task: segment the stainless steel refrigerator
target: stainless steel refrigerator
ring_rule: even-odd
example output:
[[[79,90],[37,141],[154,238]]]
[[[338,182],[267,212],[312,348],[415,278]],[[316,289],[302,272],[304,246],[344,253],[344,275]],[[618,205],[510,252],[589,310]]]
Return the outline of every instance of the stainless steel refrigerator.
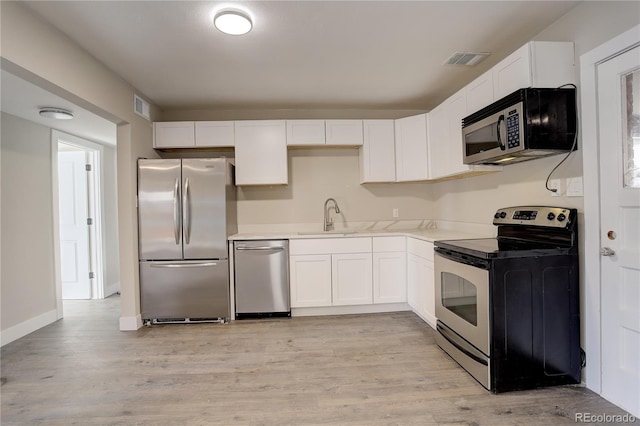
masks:
[[[138,159],[138,206],[141,315],[143,320],[174,321],[186,321],[220,319],[227,321],[230,315],[229,300],[229,271],[227,237],[237,231],[236,196],[233,167],[227,159],[222,158],[198,159]]]

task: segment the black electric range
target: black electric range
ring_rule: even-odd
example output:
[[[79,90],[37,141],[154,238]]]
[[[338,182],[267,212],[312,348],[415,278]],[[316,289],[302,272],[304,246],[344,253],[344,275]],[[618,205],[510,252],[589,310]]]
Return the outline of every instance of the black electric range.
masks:
[[[497,392],[579,382],[582,362],[579,338],[579,286],[577,210],[568,208],[540,206],[524,206],[498,209],[492,223],[497,226],[497,238],[491,238],[435,241],[435,246],[437,341],[441,347],[484,386],[493,392]]]

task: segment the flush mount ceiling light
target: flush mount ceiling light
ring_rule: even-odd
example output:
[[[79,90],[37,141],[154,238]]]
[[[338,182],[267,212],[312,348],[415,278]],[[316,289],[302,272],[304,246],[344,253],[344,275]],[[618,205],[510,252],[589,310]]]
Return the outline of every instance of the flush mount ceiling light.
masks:
[[[72,112],[68,110],[60,108],[54,107],[44,107],[39,109],[39,115],[43,117],[61,120],[66,120],[73,119],[74,117]]]
[[[216,28],[222,32],[231,35],[242,35],[248,33],[252,28],[252,20],[245,12],[235,9],[224,9],[219,11],[214,15],[213,22]]]

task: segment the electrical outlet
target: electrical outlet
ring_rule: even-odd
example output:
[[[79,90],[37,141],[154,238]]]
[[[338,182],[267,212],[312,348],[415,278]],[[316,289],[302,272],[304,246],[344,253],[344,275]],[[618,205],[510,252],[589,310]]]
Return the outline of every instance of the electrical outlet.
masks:
[[[399,216],[399,210],[398,208],[394,208],[392,211],[392,214],[393,218],[398,218]]]
[[[557,197],[561,196],[562,189],[561,180],[559,179],[553,179],[549,181],[549,188],[554,189],[556,189],[556,191],[551,193],[553,197]]]

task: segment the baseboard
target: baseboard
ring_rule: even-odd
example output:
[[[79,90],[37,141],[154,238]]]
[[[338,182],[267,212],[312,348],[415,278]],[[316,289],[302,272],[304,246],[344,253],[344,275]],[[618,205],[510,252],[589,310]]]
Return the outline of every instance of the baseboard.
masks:
[[[431,328],[436,329],[437,322],[437,318],[435,316],[431,315],[423,315],[416,310],[412,309],[415,314],[428,324]]]
[[[140,313],[136,317],[120,317],[119,327],[120,331],[133,331],[137,330],[142,327],[143,324]]]
[[[0,346],[3,346],[29,334],[58,320],[57,309],[53,309],[45,313],[18,324],[0,332]]]
[[[361,314],[394,312],[401,311],[409,311],[410,309],[406,303],[391,303],[389,304],[367,305],[339,306],[323,307],[293,308],[291,309],[292,317],[311,316],[336,315]]]
[[[110,296],[119,292],[120,290],[120,284],[118,281],[107,286],[104,291],[104,298],[106,298]]]

